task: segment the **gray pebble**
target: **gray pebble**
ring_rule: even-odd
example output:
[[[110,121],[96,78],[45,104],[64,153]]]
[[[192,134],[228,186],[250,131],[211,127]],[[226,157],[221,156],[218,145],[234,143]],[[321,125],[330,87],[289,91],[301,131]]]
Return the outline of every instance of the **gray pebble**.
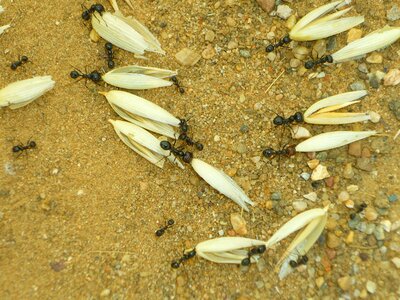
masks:
[[[245,58],[250,58],[251,56],[251,55],[250,51],[242,49],[240,50],[239,51],[240,56],[244,57]]]
[[[377,89],[379,88],[380,84],[380,79],[374,74],[372,74],[369,79],[369,83],[372,88]]]
[[[326,48],[327,51],[331,51],[336,48],[336,38],[337,37],[333,36],[329,38],[328,37]]]
[[[359,231],[365,233],[367,229],[367,224],[365,222],[361,222],[357,224],[355,228]]]
[[[373,168],[372,164],[369,158],[358,158],[357,160],[356,167],[361,170],[368,171],[366,172],[370,172],[374,169]]]
[[[366,64],[364,63],[362,63],[358,66],[358,70],[363,73],[367,74],[368,72],[368,68]]]
[[[277,201],[281,200],[281,193],[279,192],[273,192],[271,195],[271,200]]]
[[[300,177],[305,180],[307,181],[311,176],[312,175],[306,172],[304,172],[300,174]]]
[[[398,120],[400,121],[400,100],[393,100],[389,102],[389,108]]]
[[[366,87],[364,83],[365,82],[359,81],[357,81],[351,84],[350,85],[350,89],[353,91],[357,91],[366,89]]]
[[[348,226],[352,229],[357,229],[359,225],[361,220],[359,216],[360,215],[356,215],[354,219],[350,219],[348,222]]]
[[[249,127],[246,125],[242,125],[240,128],[240,132],[243,133],[247,133],[249,131]]]
[[[262,271],[266,270],[267,266],[266,262],[264,258],[260,258],[257,263],[257,268],[259,272],[264,272]]]
[[[398,6],[396,5],[394,5],[391,9],[387,11],[387,19],[390,21],[395,21],[399,19],[400,19],[400,10]]]
[[[384,230],[382,224],[381,226],[380,224],[376,226],[374,232],[373,232],[375,237],[377,241],[383,241],[385,238]]]
[[[237,145],[237,152],[241,154],[243,154],[247,152],[247,148],[245,144],[241,143]]]
[[[316,155],[316,159],[318,159],[320,161],[325,161],[327,159],[328,153],[326,152],[320,152]]]
[[[376,228],[376,225],[374,224],[367,224],[366,227],[365,233],[368,234],[368,235],[373,233]]]

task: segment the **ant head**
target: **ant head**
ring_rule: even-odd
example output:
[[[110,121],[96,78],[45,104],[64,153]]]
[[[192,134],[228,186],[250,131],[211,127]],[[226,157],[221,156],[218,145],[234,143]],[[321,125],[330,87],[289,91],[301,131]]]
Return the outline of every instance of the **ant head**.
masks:
[[[275,150],[271,148],[266,148],[268,149],[263,150],[263,152],[262,152],[264,157],[269,158],[270,158],[275,154]]]
[[[193,154],[190,152],[185,152],[182,158],[182,159],[185,163],[189,163],[191,162],[193,158]]]
[[[20,59],[21,61],[22,62],[27,62],[28,61],[28,57],[24,55],[23,56],[22,55]]]
[[[30,140],[29,145],[31,148],[35,148],[36,146],[36,142],[35,141],[31,141]]]
[[[273,47],[275,46],[271,44],[266,47],[266,52],[273,52],[275,47]]]
[[[289,263],[289,264],[292,268],[296,268],[298,265],[298,264],[295,260],[291,260]]]
[[[12,149],[13,152],[15,153],[20,151],[21,149],[21,147],[19,146],[14,146]]]
[[[305,122],[304,121],[303,114],[300,112],[296,112],[294,115],[294,120],[299,123]]]
[[[79,77],[80,75],[78,71],[74,70],[75,71],[71,71],[70,76],[71,78],[75,79]]]
[[[299,264],[306,264],[308,261],[308,257],[305,255],[304,255],[300,257],[298,261]]]
[[[91,10],[96,11],[101,14],[101,13],[105,11],[104,6],[100,4],[96,3],[97,4],[93,4],[91,7]]]
[[[261,254],[265,252],[266,250],[266,246],[265,245],[261,245],[256,248],[258,254]]]
[[[244,266],[249,266],[251,261],[250,262],[250,258],[247,257],[245,258],[241,261],[241,265]]]
[[[327,55],[325,58],[326,62],[331,63],[333,63],[333,57],[331,55]]]
[[[170,226],[171,226],[175,223],[173,219],[169,219],[167,223],[169,227]]]
[[[101,80],[101,74],[97,71],[92,71],[89,75],[90,79],[94,81],[95,82],[97,82]]]
[[[17,62],[13,62],[10,67],[11,67],[12,70],[16,70],[18,66]]]
[[[172,146],[169,141],[161,141],[160,143],[160,147],[164,150],[171,150]]]
[[[176,76],[172,76],[171,79],[172,82],[177,83],[178,81],[178,80]]]
[[[179,92],[182,94],[186,93],[185,92],[184,88],[180,87],[179,88]]]
[[[196,141],[195,146],[198,151],[202,151],[203,149],[203,144],[199,143],[201,142],[197,142]]]
[[[108,41],[105,45],[105,49],[108,50],[112,50],[113,48],[113,44],[112,44],[109,42]]]
[[[307,61],[304,66],[306,69],[312,69],[315,65],[314,61],[310,60],[311,61]]]
[[[290,157],[295,155],[296,154],[296,150],[294,145],[291,145],[286,148],[287,152],[287,156],[289,156]]]
[[[174,260],[173,262],[172,260],[171,267],[175,269],[176,269],[180,267],[180,262],[176,260]]]
[[[88,21],[90,18],[90,12],[87,10],[83,11],[83,12],[81,16],[83,20]]]
[[[159,237],[163,235],[165,231],[165,229],[161,228],[162,229],[158,229],[155,234],[156,234],[157,237]]]
[[[193,258],[196,254],[196,250],[194,249],[193,249],[187,253],[187,257],[189,258]]]
[[[186,133],[189,129],[189,125],[187,124],[187,120],[185,119],[179,119],[180,121],[179,126],[183,133],[184,132]]]
[[[290,35],[286,35],[282,40],[285,44],[287,44],[291,42],[292,41],[290,37],[288,36]]]
[[[276,116],[273,120],[273,124],[278,126],[283,124],[284,123],[284,119],[283,117],[278,115],[279,116]]]

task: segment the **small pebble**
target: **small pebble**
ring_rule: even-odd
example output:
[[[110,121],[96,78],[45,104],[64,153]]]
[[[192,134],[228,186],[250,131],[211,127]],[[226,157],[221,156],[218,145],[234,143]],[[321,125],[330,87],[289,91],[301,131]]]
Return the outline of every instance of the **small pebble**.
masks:
[[[353,178],[354,174],[353,167],[352,169],[352,165],[351,163],[347,163],[344,168],[343,172],[343,176],[344,178],[349,179]]]
[[[319,152],[316,156],[317,159],[321,161],[325,161],[327,159],[328,155],[328,153],[324,151],[323,152]]]
[[[219,142],[221,140],[220,136],[216,135],[214,137],[214,141],[217,142]]]
[[[293,49],[293,53],[296,58],[300,60],[304,60],[309,54],[310,50],[307,48],[303,46],[298,46]]]
[[[281,193],[279,192],[273,192],[271,195],[271,200],[277,201],[281,200]]]
[[[242,125],[240,128],[240,132],[243,133],[247,133],[249,131],[249,127],[246,125]]]
[[[381,81],[376,74],[371,74],[373,75],[369,76],[369,83],[372,88],[377,89],[378,89],[380,85],[380,81]]]
[[[106,297],[110,295],[111,294],[111,290],[109,289],[105,289],[100,293],[100,297]]]
[[[314,159],[309,161],[308,160],[307,165],[308,165],[310,169],[315,169],[319,164],[320,163],[318,159]]]
[[[395,257],[391,260],[396,267],[396,268],[400,269],[400,259],[399,257]]]
[[[285,20],[289,18],[292,13],[292,10],[289,6],[285,5],[278,5],[277,9],[277,13],[278,17],[279,17]]]
[[[376,283],[372,281],[368,280],[366,284],[366,288],[369,293],[374,294],[376,290]]]
[[[359,187],[356,185],[350,185],[346,187],[346,190],[350,193],[354,193],[359,190]]]
[[[350,231],[347,236],[345,240],[345,243],[348,244],[352,244],[354,240],[354,231]]]
[[[300,177],[306,181],[309,179],[310,179],[311,175],[310,173],[304,172],[300,174]]]
[[[385,231],[388,232],[392,231],[391,230],[392,224],[390,220],[384,220],[380,222],[380,223]]]
[[[311,192],[311,193],[304,195],[303,196],[304,198],[313,202],[315,202],[317,199],[317,194],[315,192]]]
[[[398,101],[397,99],[389,102],[389,107],[390,111],[394,114],[396,118],[400,121],[400,98]]]
[[[398,6],[397,5],[393,5],[391,9],[387,11],[387,15],[386,15],[388,20],[391,21],[395,21],[399,19],[400,19],[400,10]]]
[[[238,47],[238,43],[236,41],[233,40],[229,41],[229,42],[227,46],[228,49],[233,50],[231,49],[236,49]]]
[[[363,33],[361,29],[355,28],[353,28],[349,30],[347,37],[347,43],[349,43],[356,40],[361,38]]]
[[[239,51],[240,56],[244,57],[245,58],[250,58],[251,56],[251,55],[250,51],[242,49],[240,50]]]
[[[215,39],[215,34],[212,30],[208,30],[205,35],[205,40],[211,42]]]
[[[361,81],[357,81],[351,84],[350,85],[350,89],[353,91],[365,90],[366,88],[365,84],[363,84],[365,83]]]
[[[365,210],[365,217],[368,221],[372,221],[377,219],[378,215],[378,214],[375,209],[371,207],[367,207]]]
[[[316,279],[315,281],[317,288],[321,288],[322,286],[325,282],[324,278],[322,276],[317,278]]]
[[[350,199],[350,196],[348,192],[346,191],[341,191],[338,196],[338,200],[341,202],[342,202],[346,201]]]
[[[352,284],[352,280],[350,276],[345,276],[338,279],[338,284],[340,288],[344,291],[348,291],[351,288]]]
[[[219,230],[218,232],[219,236],[223,236],[224,234],[224,230]]]
[[[247,146],[245,144],[241,143],[240,142],[237,146],[237,151],[239,154],[243,154],[247,152]]]
[[[367,57],[366,61],[369,63],[378,64],[379,64],[383,62],[383,58],[382,55],[376,52],[375,52],[371,54]]]
[[[387,86],[394,86],[399,84],[400,82],[400,70],[398,69],[390,69],[386,75],[384,77],[384,85]]]
[[[202,55],[202,57],[205,59],[210,59],[214,57],[216,53],[214,48],[210,45],[209,45],[203,50]]]
[[[368,69],[367,65],[365,63],[361,63],[358,67],[358,70],[363,73],[366,74],[369,72]]]
[[[307,203],[304,201],[294,201],[292,204],[293,208],[298,212],[300,212],[304,211],[307,207]]]
[[[348,151],[349,155],[356,157],[361,157],[362,148],[361,145],[361,141],[357,141],[350,144],[349,143]]]
[[[267,12],[268,13],[272,12],[275,6],[275,0],[257,0],[257,2],[263,10]]]
[[[227,17],[226,21],[227,21],[228,26],[234,27],[235,25],[236,27],[236,21],[231,17]]]
[[[187,66],[193,66],[199,61],[201,57],[199,54],[192,50],[187,48],[184,48],[174,55],[179,64]]]
[[[350,199],[348,201],[347,199],[344,203],[347,208],[354,208],[354,201]]]
[[[276,54],[274,52],[270,52],[269,54],[268,52],[267,59],[272,62],[275,61],[276,57]]]
[[[396,202],[398,200],[398,196],[396,194],[392,194],[388,196],[388,201],[391,202]]]
[[[373,167],[369,158],[358,158],[357,160],[356,167],[361,170],[365,171],[370,172],[373,170]]]
[[[301,61],[299,59],[295,58],[293,58],[292,60],[291,58],[289,65],[291,66],[289,67],[295,68],[299,67],[301,65]]]
[[[341,241],[336,235],[332,233],[328,233],[327,238],[327,246],[332,249],[339,247],[341,243]]]
[[[297,22],[296,17],[295,15],[291,15],[287,20],[286,22],[286,26],[289,30],[293,28],[296,23]]]
[[[326,167],[322,165],[318,165],[313,171],[312,176],[311,174],[311,179],[314,181],[321,180],[330,177],[330,175]]]
[[[232,213],[230,217],[230,220],[233,228],[235,232],[239,235],[246,235],[248,231],[247,230],[246,226],[246,222],[242,216],[238,213]]]
[[[374,232],[373,232],[375,237],[377,241],[381,241],[385,239],[385,236],[383,226],[380,224],[376,226]]]

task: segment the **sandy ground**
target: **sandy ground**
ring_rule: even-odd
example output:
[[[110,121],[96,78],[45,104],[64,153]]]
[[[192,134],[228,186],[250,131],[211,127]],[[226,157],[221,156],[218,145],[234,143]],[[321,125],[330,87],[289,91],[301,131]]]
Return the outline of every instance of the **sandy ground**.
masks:
[[[373,206],[375,199],[387,194],[399,194],[399,144],[391,140],[400,125],[388,108],[389,101],[399,97],[399,87],[381,87],[377,90],[367,86],[370,94],[354,111],[376,110],[383,117],[381,123],[334,127],[329,129],[375,129],[389,136],[374,137],[361,143],[373,152],[373,172],[358,170],[352,179],[341,178],[344,166],[348,162],[355,164],[356,158],[347,155],[347,147],[331,151],[324,163],[338,182],[333,190],[321,185],[315,189],[320,199],[316,202],[307,202],[309,208],[320,207],[329,202],[335,204],[329,214],[338,220],[330,230],[340,238],[341,244],[332,251],[323,242],[310,249],[308,269],[293,274],[280,283],[273,269],[287,242],[264,256],[268,268],[260,272],[255,265],[245,272],[236,266],[215,264],[196,257],[176,271],[170,268],[171,259],[180,257],[183,249],[231,229],[229,214],[240,211],[238,206],[213,190],[188,167],[184,172],[167,163],[162,171],[135,154],[119,140],[107,119],[117,117],[98,91],[110,88],[82,82],[76,83],[68,76],[73,67],[90,70],[105,67],[104,42],[92,43],[88,37],[89,30],[81,19],[81,1],[22,0],[14,1],[5,0],[1,3],[7,10],[0,18],[2,25],[12,20],[12,28],[1,37],[0,80],[1,86],[17,80],[48,74],[57,82],[55,89],[30,105],[14,111],[2,108],[0,115],[0,290],[0,299],[94,299],[102,297],[114,299],[299,299],[303,298],[330,299],[365,291],[367,280],[377,283],[376,299],[397,298],[399,273],[390,259],[399,255],[389,244],[399,242],[399,235],[394,232],[387,233],[384,242],[387,253],[367,243],[367,235],[356,231],[353,245],[343,243],[349,231],[347,224],[351,210],[336,201],[338,193],[352,183],[361,188],[352,198],[357,203],[365,202]],[[157,35],[168,55],[147,54],[149,61],[135,59],[133,55],[116,49],[117,65],[140,64],[179,70],[179,77],[187,92],[181,96],[174,87],[136,92],[178,116],[191,117],[192,135],[205,143],[205,149],[196,156],[232,174],[257,205],[245,218],[248,223],[248,237],[266,239],[295,213],[291,202],[314,190],[309,182],[297,176],[308,169],[306,156],[301,154],[293,158],[270,162],[259,158],[265,146],[279,147],[281,133],[270,124],[274,115],[268,109],[288,114],[304,109],[321,97],[348,91],[350,83],[360,80],[356,62],[319,69],[327,74],[324,78],[311,80],[290,69],[289,61],[293,56],[291,49],[281,49],[275,62],[268,61],[264,50],[267,33],[275,27],[277,37],[286,34],[285,21],[270,17],[253,1],[236,1],[236,5],[226,6],[223,0],[217,9],[214,1],[132,0],[136,8],[133,14]],[[354,2],[356,13],[365,15],[367,20],[361,27],[365,34],[387,24],[386,12],[395,2],[358,1]],[[202,59],[193,67],[181,67],[173,56],[185,46],[201,53],[209,44],[222,50],[211,59]],[[382,53],[385,61],[381,64],[367,64],[370,71],[399,67],[399,42]],[[38,148],[17,158],[11,151],[12,146],[31,138],[36,141]],[[325,2],[319,1],[298,1],[288,4],[300,15]],[[387,212],[374,222],[399,219],[399,203],[393,202]],[[13,72],[8,65],[20,55],[27,55],[33,62]],[[176,223],[162,238],[155,238],[154,231],[172,217]],[[344,276],[354,278],[354,285],[346,292],[338,287],[337,279]],[[271,192],[281,192],[283,198],[276,207],[270,200]],[[215,31],[214,42],[205,42],[204,35],[207,30]],[[264,92],[282,70],[287,70],[269,92]],[[326,126],[306,126],[314,133],[328,131]],[[338,35],[336,49],[345,44],[347,34]],[[240,49],[250,50],[251,58],[240,57]],[[236,41],[239,48],[228,50],[228,41]],[[359,259],[360,251],[369,254],[366,262]],[[120,3],[123,12],[132,13],[125,4]],[[241,125],[248,125],[248,133],[240,132]],[[236,22],[235,26],[227,25],[228,16]],[[316,279],[322,277],[325,283],[319,288]],[[109,3],[101,2],[111,11]],[[400,26],[400,20],[390,24]],[[213,141],[217,134],[220,142]]]

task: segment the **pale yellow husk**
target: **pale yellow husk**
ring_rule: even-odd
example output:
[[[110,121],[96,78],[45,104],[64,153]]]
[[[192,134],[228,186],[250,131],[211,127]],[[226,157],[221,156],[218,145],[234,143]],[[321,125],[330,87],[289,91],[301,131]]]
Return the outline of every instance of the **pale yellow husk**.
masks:
[[[51,76],[40,76],[29,79],[18,81],[10,84],[0,90],[0,107],[4,107],[8,106],[12,109],[20,108],[30,103],[52,89],[55,85],[55,81],[53,81]]]
[[[310,138],[300,143],[296,147],[296,152],[312,152],[323,151],[332,149],[340,147],[354,142],[359,140],[364,139],[376,134],[376,131],[336,131],[332,132],[328,132],[317,135]]]
[[[367,95],[367,91],[362,90],[360,91],[356,91],[335,95],[318,101],[308,108],[304,114],[304,121],[310,124],[330,125],[339,124],[346,124],[371,120],[373,122],[377,122],[380,118],[378,114],[374,112],[356,113],[347,113],[331,112],[360,102],[356,100]]]
[[[171,82],[173,81],[165,80],[165,78],[169,78],[177,75],[177,72],[169,70],[150,67],[145,67],[134,65],[113,69],[102,76],[102,79],[109,84],[118,87],[128,89],[136,90],[140,90],[164,87],[170,86],[174,83]]]
[[[328,13],[342,5],[346,1],[336,1],[320,7],[312,11],[299,20],[289,33],[290,38],[297,41],[309,41],[321,39],[341,33],[350,29],[364,22],[364,16],[349,17],[340,19],[339,18],[348,12],[352,8],[349,8],[326,15]]]
[[[169,160],[183,169],[184,167],[176,157],[168,151],[164,150],[160,147],[160,141],[150,133],[144,129],[134,124],[125,121],[115,120],[108,120],[114,127],[114,129],[119,137],[126,145],[138,154],[147,160],[159,167],[163,168],[165,158],[166,156]]]
[[[394,27],[387,26],[375,31],[360,39],[353,41],[343,48],[332,54],[332,56],[334,63],[338,63],[351,60],[357,59],[363,57],[368,53],[384,48],[392,44],[397,41],[400,37],[400,27]]]

